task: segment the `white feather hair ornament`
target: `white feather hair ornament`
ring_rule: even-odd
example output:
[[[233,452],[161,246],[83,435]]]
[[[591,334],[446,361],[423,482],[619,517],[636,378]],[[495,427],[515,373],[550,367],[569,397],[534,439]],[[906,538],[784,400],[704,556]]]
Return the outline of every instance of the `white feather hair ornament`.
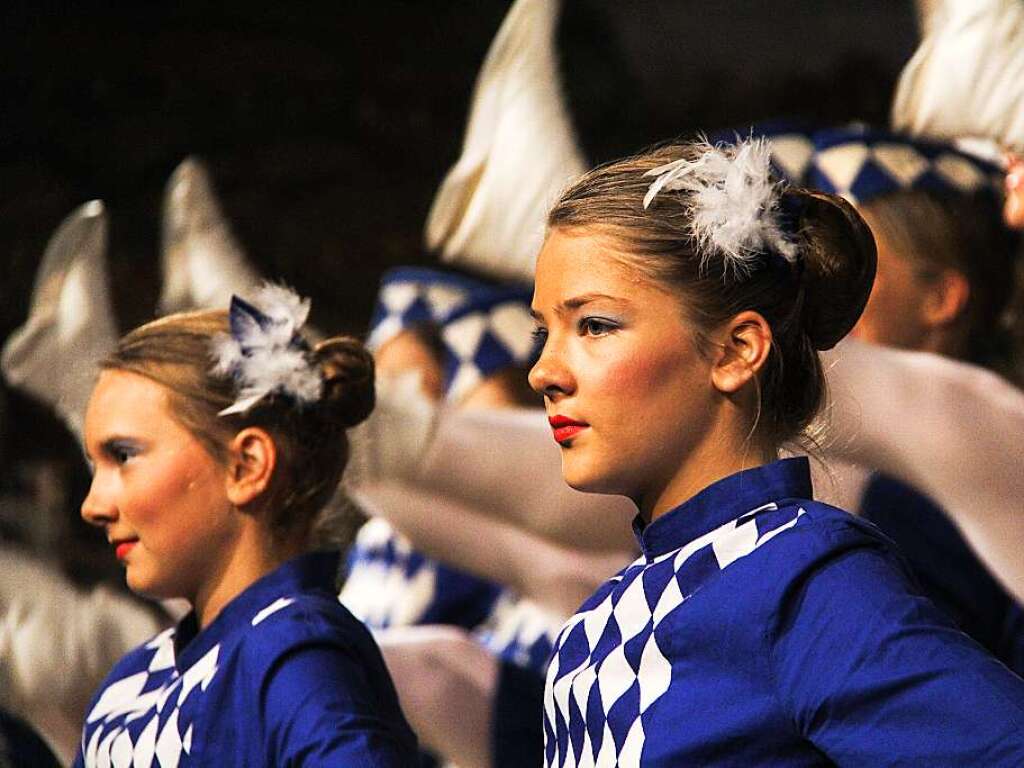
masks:
[[[685,158],[654,168],[643,175],[655,177],[643,200],[645,210],[662,191],[681,191],[689,193],[684,203],[690,211],[691,232],[701,254],[700,268],[703,272],[716,254],[724,260],[724,272],[739,280],[750,274],[766,251],[776,252],[789,263],[796,263],[798,248],[783,228],[779,209],[782,185],[771,177],[771,146],[762,137],[714,147],[705,140],[698,145],[700,155],[694,160]]]
[[[299,333],[309,314],[310,303],[285,286],[264,283],[252,305],[237,296],[232,296],[230,314],[231,334],[220,334],[213,342],[214,374],[234,376],[239,385],[238,397],[232,405],[219,412],[221,416],[246,412],[269,394],[280,393],[290,396],[301,406],[316,402],[321,396],[322,376],[316,365],[309,360],[309,347]]]

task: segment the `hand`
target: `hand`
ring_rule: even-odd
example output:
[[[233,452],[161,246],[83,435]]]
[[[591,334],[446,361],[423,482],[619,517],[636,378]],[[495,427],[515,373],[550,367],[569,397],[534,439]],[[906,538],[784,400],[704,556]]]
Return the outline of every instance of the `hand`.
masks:
[[[1008,168],[1005,180],[1006,199],[1004,205],[1004,218],[1008,226],[1015,229],[1024,229],[1024,158],[1012,154],[1008,156]]]

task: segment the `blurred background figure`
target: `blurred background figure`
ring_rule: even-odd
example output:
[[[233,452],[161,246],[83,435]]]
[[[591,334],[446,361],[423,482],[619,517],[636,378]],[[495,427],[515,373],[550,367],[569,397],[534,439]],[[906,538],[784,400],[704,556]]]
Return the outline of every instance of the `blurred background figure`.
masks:
[[[878,268],[869,301],[851,336],[861,341],[901,349],[933,353],[971,362],[1005,374],[1013,374],[1013,317],[1020,314],[1014,305],[1020,256],[1020,236],[1003,222],[1003,172],[998,166],[960,150],[950,143],[915,139],[903,134],[852,127],[801,134],[782,134],[771,139],[777,153],[786,154],[776,162],[799,183],[843,196],[855,205],[872,230],[878,248]],[[1024,612],[976,556],[936,501],[891,475],[876,471],[864,479],[855,509],[894,539],[911,562],[928,595],[968,632],[1011,668],[1024,672]],[[974,403],[964,402],[943,417],[951,423],[972,410]],[[877,406],[870,400],[860,401],[868,411]]]
[[[463,767],[539,763],[542,755],[540,712],[544,672],[556,632],[599,577],[583,572],[554,593],[534,595],[508,568],[478,567],[474,576],[462,569],[487,558],[487,547],[474,559],[463,558],[442,515],[454,516],[452,526],[483,525],[494,513],[424,489],[421,458],[438,427],[453,412],[537,408],[538,400],[527,384],[526,373],[534,358],[533,321],[529,311],[533,265],[542,240],[545,211],[558,190],[584,168],[562,96],[554,43],[560,4],[554,0],[520,0],[513,5],[492,44],[477,80],[461,157],[441,184],[426,224],[427,245],[458,269],[394,269],[383,278],[369,338],[384,392],[403,379],[419,391],[403,390],[405,399],[422,399],[426,429],[411,416],[363,436],[377,458],[370,460],[366,477],[352,485],[357,499],[379,516],[362,527],[350,555],[340,599],[375,629],[406,710],[426,747]],[[570,572],[581,559],[519,533],[520,545],[541,556],[545,568]],[[405,442],[419,445],[410,466],[401,467],[398,430],[408,435]],[[486,458],[498,472],[518,458],[498,449]],[[433,544],[444,553],[439,562],[416,549]],[[447,483],[457,485],[470,468],[445,472]],[[605,576],[626,559],[598,567]],[[567,513],[553,505],[545,514]]]
[[[89,696],[121,654],[154,634],[162,625],[160,613],[104,584],[85,589],[65,576],[68,565],[61,553],[77,551],[65,514],[73,490],[61,462],[38,463],[28,494],[2,500],[3,515],[12,525],[0,542],[0,706],[23,719],[44,737],[63,764],[70,762],[78,745],[82,721]],[[93,200],[70,214],[53,235],[40,264],[28,320],[3,346],[2,367],[6,381],[50,406],[80,441],[85,404],[95,376],[97,362],[113,346],[116,327],[110,302],[105,258],[107,223],[102,203]],[[72,565],[89,560],[79,551]]]

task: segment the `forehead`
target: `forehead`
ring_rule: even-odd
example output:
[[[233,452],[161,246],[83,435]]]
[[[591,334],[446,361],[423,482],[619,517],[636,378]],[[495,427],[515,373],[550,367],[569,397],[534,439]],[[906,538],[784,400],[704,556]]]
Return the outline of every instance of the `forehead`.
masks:
[[[164,386],[138,374],[117,370],[106,370],[101,372],[87,407],[85,422],[86,440],[95,439],[101,440],[113,433],[126,434],[163,429],[176,424],[171,417],[169,410],[169,393]]]
[[[535,282],[534,309],[542,312],[546,304],[555,304],[575,296],[594,293],[636,300],[674,300],[670,293],[647,276],[618,241],[607,234],[585,230],[553,230],[548,236],[538,257]]]

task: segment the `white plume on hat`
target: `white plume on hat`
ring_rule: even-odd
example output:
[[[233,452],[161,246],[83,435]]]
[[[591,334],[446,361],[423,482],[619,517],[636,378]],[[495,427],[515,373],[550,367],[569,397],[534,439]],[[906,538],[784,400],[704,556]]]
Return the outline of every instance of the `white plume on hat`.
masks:
[[[261,277],[249,264],[218,204],[206,169],[201,161],[189,156],[174,171],[166,186],[163,208],[162,251],[161,255],[163,283],[158,309],[160,315],[194,309],[227,308],[232,294],[247,295],[263,282]]]
[[[114,348],[118,336],[110,294],[106,263],[107,221],[102,201],[94,200],[79,207],[62,222],[48,243],[35,281],[28,318],[7,340],[0,358],[0,367],[9,385],[24,391],[52,406],[80,440],[82,432],[85,408],[98,372],[97,363]]]
[[[532,282],[536,255],[542,242],[547,211],[563,187],[586,169],[564,103],[555,50],[555,35],[560,7],[558,0],[517,0],[509,11],[492,44],[477,79],[462,154],[445,179],[435,199],[426,224],[427,247],[441,251],[443,259],[497,278]]]
[[[895,129],[917,135],[940,139],[956,139],[969,136],[985,138],[1024,152],[1024,4],[1019,0],[943,0],[928,19],[923,40],[901,75],[892,107],[892,124]]]

